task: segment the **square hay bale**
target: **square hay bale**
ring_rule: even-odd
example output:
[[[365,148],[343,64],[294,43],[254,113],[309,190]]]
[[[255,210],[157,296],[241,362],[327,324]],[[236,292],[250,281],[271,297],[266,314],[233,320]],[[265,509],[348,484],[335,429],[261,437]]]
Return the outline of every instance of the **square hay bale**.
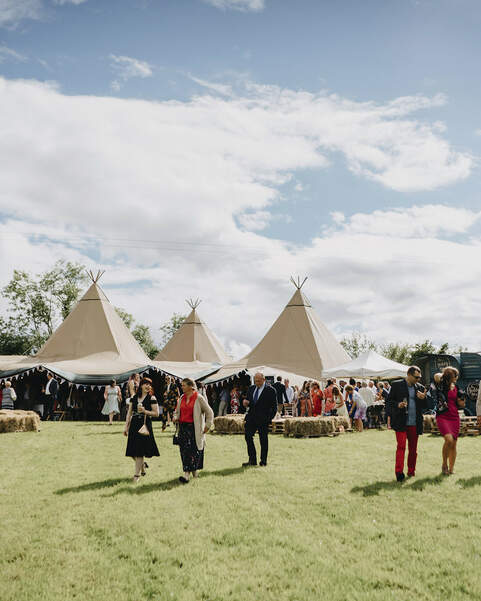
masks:
[[[341,432],[344,432],[350,429],[350,423],[348,418],[340,416],[329,416],[325,417],[314,417],[286,418],[284,425],[284,435],[295,437],[309,437],[332,436]]]
[[[216,433],[229,434],[244,434],[244,415],[232,414],[230,415],[214,417],[214,428]]]
[[[34,431],[40,431],[40,418],[34,411],[26,411],[16,410],[12,411],[0,410],[0,433]]]

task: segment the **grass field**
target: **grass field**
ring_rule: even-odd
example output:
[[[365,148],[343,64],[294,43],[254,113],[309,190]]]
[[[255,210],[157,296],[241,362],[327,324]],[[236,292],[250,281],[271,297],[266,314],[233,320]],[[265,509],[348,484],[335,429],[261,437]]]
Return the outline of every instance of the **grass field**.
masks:
[[[205,469],[199,479],[184,487],[176,482],[181,470],[178,449],[171,444],[171,433],[160,434],[160,423],[155,426],[161,456],[151,460],[147,476],[135,487],[130,483],[134,463],[124,456],[126,439],[122,436],[120,423],[109,428],[105,423],[45,423],[40,433],[0,434],[2,473],[0,481],[0,537],[1,563],[0,600],[5,601],[47,601],[90,600],[138,601],[143,599],[196,600],[362,600],[481,599],[479,568],[481,552],[481,438],[461,438],[455,476],[439,476],[441,439],[425,435],[421,438],[417,477],[401,486],[393,481],[394,433],[373,431],[319,439],[289,439],[272,435],[268,467],[243,470],[239,466],[246,457],[242,436],[208,436]]]

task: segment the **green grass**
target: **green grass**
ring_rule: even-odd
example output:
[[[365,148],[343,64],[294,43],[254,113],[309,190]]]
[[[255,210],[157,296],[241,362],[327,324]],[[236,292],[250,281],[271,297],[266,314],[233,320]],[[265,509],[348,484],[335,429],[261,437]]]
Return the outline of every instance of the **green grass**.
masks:
[[[461,438],[455,476],[439,477],[441,439],[425,435],[420,439],[417,477],[401,486],[393,481],[394,433],[371,431],[321,439],[289,439],[272,435],[268,468],[239,468],[246,455],[242,436],[208,436],[205,469],[199,479],[183,487],[176,482],[181,470],[178,449],[171,444],[171,433],[160,434],[160,424],[155,427],[161,456],[151,460],[147,476],[135,488],[130,482],[134,462],[124,456],[126,439],[121,435],[121,424],[109,427],[104,423],[45,423],[40,433],[0,434],[1,475],[0,486],[1,601],[47,601],[90,600],[136,601],[147,599],[185,601],[216,600],[386,600],[481,599],[479,565],[481,550],[481,438]]]

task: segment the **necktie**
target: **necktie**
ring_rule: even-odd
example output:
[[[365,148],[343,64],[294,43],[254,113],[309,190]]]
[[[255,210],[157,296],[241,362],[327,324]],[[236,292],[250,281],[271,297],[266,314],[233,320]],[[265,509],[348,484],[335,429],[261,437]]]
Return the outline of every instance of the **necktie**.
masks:
[[[253,404],[255,405],[257,402],[259,393],[259,389],[257,386],[256,388],[253,399]]]

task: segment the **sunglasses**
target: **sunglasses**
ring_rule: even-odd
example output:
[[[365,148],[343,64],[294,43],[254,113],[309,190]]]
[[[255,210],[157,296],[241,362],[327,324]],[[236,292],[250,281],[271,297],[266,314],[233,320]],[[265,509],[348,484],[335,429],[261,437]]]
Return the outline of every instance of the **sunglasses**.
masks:
[[[415,377],[413,378],[417,380],[421,379],[422,376],[421,375],[412,376]]]

